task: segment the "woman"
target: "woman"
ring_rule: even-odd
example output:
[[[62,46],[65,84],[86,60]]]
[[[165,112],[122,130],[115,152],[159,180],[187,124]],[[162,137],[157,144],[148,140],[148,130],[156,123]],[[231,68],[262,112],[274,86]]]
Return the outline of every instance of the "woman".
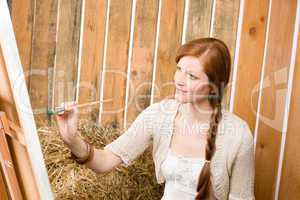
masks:
[[[163,200],[213,199],[230,200],[244,199],[254,200],[254,164],[253,137],[248,125],[244,120],[222,108],[221,104],[224,90],[229,81],[231,64],[230,53],[224,42],[214,38],[201,38],[189,42],[183,45],[178,49],[176,57],[177,68],[174,78],[176,92],[173,98],[154,103],[141,112],[136,119],[126,131],[115,140],[101,149],[94,149],[91,145],[80,138],[77,133],[78,112],[76,108],[68,108],[71,112],[56,116],[62,138],[69,147],[77,161],[84,164],[98,173],[104,173],[113,169],[122,163],[128,166],[138,156],[151,144],[153,145],[153,158],[155,166],[155,172],[158,183],[165,183]]]

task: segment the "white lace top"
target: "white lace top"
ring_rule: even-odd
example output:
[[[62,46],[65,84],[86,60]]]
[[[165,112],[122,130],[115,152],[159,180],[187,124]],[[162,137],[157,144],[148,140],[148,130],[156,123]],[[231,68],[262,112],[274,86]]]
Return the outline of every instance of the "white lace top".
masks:
[[[212,190],[211,194],[215,195],[218,200],[255,200],[254,193],[255,161],[253,136],[249,126],[245,121],[227,110],[223,109],[223,114],[218,126],[218,131],[215,142],[216,150],[210,162]],[[115,140],[105,146],[104,149],[109,150],[120,157],[125,165],[129,165],[151,145],[153,150],[152,152],[155,169],[155,175],[159,185],[165,181],[165,176],[162,175],[162,162],[166,160],[168,149],[171,139],[173,128],[173,123],[180,104],[174,99],[166,99],[152,104],[142,111],[128,129]],[[166,194],[169,191],[167,187]]]
[[[194,200],[196,195],[196,190],[198,178],[200,174],[202,167],[204,166],[205,160],[204,158],[189,157],[181,155],[175,154],[170,147],[166,158],[162,164],[162,173],[166,180],[164,191],[164,194],[161,200]]]

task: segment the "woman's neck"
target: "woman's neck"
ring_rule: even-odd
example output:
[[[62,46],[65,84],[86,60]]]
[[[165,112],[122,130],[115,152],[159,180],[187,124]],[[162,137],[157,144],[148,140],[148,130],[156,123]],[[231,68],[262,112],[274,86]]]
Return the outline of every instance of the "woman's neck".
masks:
[[[189,121],[198,123],[201,122],[208,122],[210,118],[211,114],[213,110],[208,100],[204,100],[200,102],[190,103],[183,103],[181,106],[180,112],[184,118],[185,119]]]

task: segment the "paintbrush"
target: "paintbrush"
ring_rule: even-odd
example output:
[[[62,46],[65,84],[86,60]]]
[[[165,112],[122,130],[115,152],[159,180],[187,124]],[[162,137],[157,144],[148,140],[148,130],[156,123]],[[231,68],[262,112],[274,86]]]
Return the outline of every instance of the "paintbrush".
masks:
[[[66,108],[66,106],[58,106],[60,107],[56,107],[53,109],[49,109],[47,112],[47,114],[51,116],[52,115],[61,115],[65,113],[65,112],[69,112],[71,110],[67,110]],[[96,102],[92,102],[81,104],[77,105],[79,104],[75,104],[68,106],[67,107],[70,108],[71,108],[75,106],[78,108],[84,107],[87,106],[95,105],[100,103],[102,101],[94,101]]]

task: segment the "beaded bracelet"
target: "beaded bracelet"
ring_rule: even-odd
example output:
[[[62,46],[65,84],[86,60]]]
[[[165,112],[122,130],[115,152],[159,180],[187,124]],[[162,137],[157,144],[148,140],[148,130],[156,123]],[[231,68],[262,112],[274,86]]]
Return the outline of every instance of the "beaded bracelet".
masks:
[[[84,141],[86,145],[87,153],[85,157],[81,158],[77,157],[75,154],[74,155],[72,151],[71,153],[71,158],[75,160],[78,164],[84,164],[91,160],[93,158],[94,152],[94,147],[87,141],[83,139],[83,141]]]

